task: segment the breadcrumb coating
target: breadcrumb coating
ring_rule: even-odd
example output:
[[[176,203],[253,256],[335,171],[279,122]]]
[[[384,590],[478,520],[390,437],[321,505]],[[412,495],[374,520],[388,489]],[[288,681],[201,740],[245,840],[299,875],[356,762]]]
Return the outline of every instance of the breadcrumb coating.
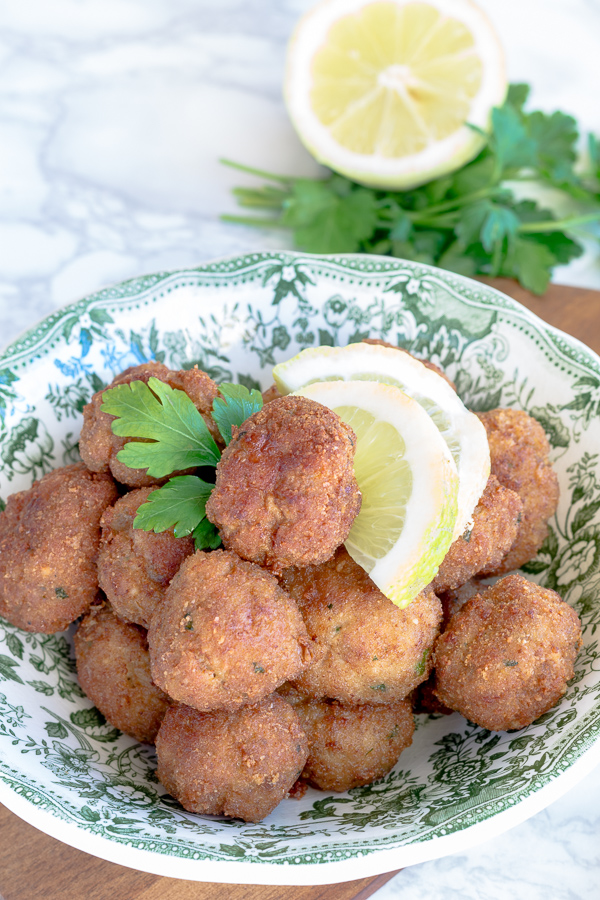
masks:
[[[478,414],[487,431],[491,461],[491,472],[503,486],[517,492],[523,504],[521,518],[514,543],[502,561],[497,565],[486,569],[486,575],[501,575],[519,567],[534,557],[548,534],[547,522],[557,509],[559,495],[558,478],[548,459],[550,447],[544,429],[536,420],[523,411],[511,409],[497,409]]]
[[[438,594],[450,590],[455,590],[477,574],[494,570],[501,562],[513,544],[516,538],[523,506],[518,494],[500,484],[495,476],[491,475],[484,491],[473,513],[473,524],[469,530],[452,543],[432,583],[433,590]]]
[[[194,552],[194,539],[190,537],[175,538],[172,528],[162,533],[155,533],[132,527],[139,507],[147,500],[154,488],[141,488],[128,493],[105,511],[101,521],[102,533],[98,561],[98,581],[117,615],[126,622],[139,624],[147,629],[155,607],[164,597],[166,589],[185,558]]]
[[[576,612],[554,592],[531,583],[518,573],[504,578],[466,603],[451,619],[445,631],[437,641],[434,653],[436,680],[435,694],[443,703],[477,724],[492,731],[519,729],[533,722],[559,701],[574,673],[574,663],[581,644],[581,626]]]
[[[289,396],[273,400],[243,423],[224,452],[217,468],[216,485],[206,505],[206,516],[219,530],[224,546],[241,557],[266,567],[277,573],[292,565],[302,566],[324,562],[345,539],[360,508],[361,497],[353,471],[355,437],[351,429],[333,412],[321,404],[302,397]]]
[[[75,635],[74,642],[79,682],[86,694],[110,724],[141,742],[153,743],[169,704],[169,698],[152,682],[148,649],[145,630],[135,625],[125,623],[116,616],[107,604],[93,606],[81,622]]]
[[[250,822],[260,822],[275,808],[293,786],[304,766],[307,756],[307,740],[295,710],[280,697],[274,695],[257,704],[230,711],[201,712],[186,706],[174,706],[168,710],[156,739],[158,763],[157,776],[169,793],[191,812],[234,817]]]
[[[384,705],[344,705],[334,701],[305,700],[295,706],[308,740],[308,756],[301,778],[315,787],[323,790],[340,792],[368,784],[385,776],[396,764],[401,754],[412,742],[414,723],[410,703],[404,700]]]
[[[344,548],[339,548],[332,559],[319,566],[288,570],[282,575],[281,583],[298,604],[310,636],[320,654],[315,663],[292,682],[303,695],[315,698],[333,698],[345,703],[361,703],[384,704],[405,698],[416,686],[427,678],[431,667],[431,652],[443,616],[439,599],[431,592],[420,594],[405,609],[399,609],[376,587],[367,574],[349,555]]]
[[[9,496],[5,510],[0,515],[0,614],[14,625],[30,632],[55,633],[63,630],[89,608],[98,595],[97,560],[100,535],[100,520],[105,508],[117,499],[117,490],[112,478],[105,474],[92,474],[81,462],[48,473],[28,490]]]
[[[153,680],[175,700],[201,710],[230,709],[257,702],[269,695],[283,682],[300,674],[312,660],[309,637],[297,606],[270,573],[228,551],[217,550],[209,553],[199,551],[185,560],[166,592],[163,602],[156,607],[148,632]]]

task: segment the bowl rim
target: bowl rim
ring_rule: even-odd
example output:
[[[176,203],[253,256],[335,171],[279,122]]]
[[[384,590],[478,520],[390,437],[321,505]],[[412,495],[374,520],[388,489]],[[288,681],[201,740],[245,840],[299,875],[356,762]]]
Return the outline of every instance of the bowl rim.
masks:
[[[518,804],[452,834],[380,850],[370,848],[360,855],[338,861],[325,861],[294,866],[260,860],[259,864],[240,861],[194,860],[142,850],[90,833],[50,812],[40,809],[16,792],[0,778],[0,801],[16,814],[40,830],[76,848],[118,864],[168,877],[184,877],[189,880],[247,884],[324,884],[366,877],[450,854],[490,839],[527,819],[564,794],[600,762],[600,741],[597,737],[593,746],[580,750],[568,768],[520,800]],[[600,373],[600,358],[584,343],[549,324],[508,295],[486,283],[420,263],[386,257],[345,254],[316,255],[292,251],[277,251],[226,255],[192,268],[177,269],[124,280],[58,308],[24,331],[0,352],[0,362],[4,362],[28,344],[27,353],[33,353],[35,346],[35,333],[43,325],[49,326],[69,313],[79,315],[83,304],[100,301],[116,288],[135,283],[146,277],[165,279],[210,272],[221,265],[234,262],[251,265],[261,261],[275,260],[284,265],[302,261],[328,263],[345,266],[358,259],[380,266],[393,275],[396,270],[407,268],[418,271],[420,275],[434,275],[455,290],[464,285],[471,291],[476,288],[488,305],[506,309],[529,322],[569,359],[593,368]],[[370,273],[356,270],[356,278],[363,278]],[[178,866],[178,874],[174,876],[173,866]],[[373,274],[383,274],[381,268]]]

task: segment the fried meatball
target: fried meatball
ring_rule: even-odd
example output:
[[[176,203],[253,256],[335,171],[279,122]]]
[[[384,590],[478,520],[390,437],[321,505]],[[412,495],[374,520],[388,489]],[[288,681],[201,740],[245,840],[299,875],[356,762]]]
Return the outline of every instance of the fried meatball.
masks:
[[[144,629],[121,621],[106,603],[92,607],[80,624],[74,638],[77,672],[81,687],[110,724],[139,741],[153,743],[169,704],[169,698],[152,682],[147,641]]]
[[[319,403],[302,397],[288,396],[271,402],[237,429],[235,436],[224,452],[217,468],[216,486],[206,505],[206,516],[219,530],[224,546],[244,558],[279,572],[292,565],[302,566],[324,562],[345,539],[360,508],[361,496],[354,476],[353,463],[355,437],[351,429],[333,412]]]
[[[336,699],[344,703],[388,703],[405,698],[418,684],[427,678],[431,667],[430,652],[439,630],[442,614],[440,600],[432,593],[420,594],[405,609],[399,609],[378,589],[366,573],[343,548],[339,548],[334,557],[320,566],[290,569],[283,574],[281,583],[298,603],[310,635],[322,657],[292,683],[307,697]]]
[[[311,661],[310,641],[297,606],[272,575],[253,564],[241,560],[233,553],[219,550],[208,553],[200,551],[185,560],[166,592],[163,602],[155,609],[148,634],[153,678],[155,682],[175,700],[201,710],[232,709],[263,699],[285,681],[299,675]]]
[[[438,595],[442,605],[443,616],[442,620],[441,631],[445,630],[452,616],[470,599],[486,588],[477,579],[473,578],[454,590],[448,590]],[[432,670],[427,680],[420,684],[411,695],[413,705],[413,709],[416,714],[450,714],[454,711],[443,704],[435,694],[435,670]]]
[[[117,489],[110,475],[91,474],[81,462],[48,473],[28,490],[9,496],[5,510],[0,515],[0,614],[14,625],[31,632],[53,633],[61,631],[88,609],[98,594],[97,561],[101,517],[105,508],[117,499]]]
[[[218,392],[218,387],[207,374],[196,368],[188,370],[174,371],[157,362],[150,361],[128,369],[117,376],[107,388],[93,395],[91,402],[83,408],[83,423],[79,444],[80,456],[92,472],[111,472],[116,481],[131,487],[141,487],[164,482],[148,475],[145,469],[132,469],[119,461],[116,456],[130,439],[114,435],[111,425],[115,418],[101,410],[104,391],[119,385],[138,380],[147,383],[152,376],[187,394],[201,414],[215,440],[222,443],[217,427],[211,415],[212,404]]]
[[[455,392],[456,390],[456,386],[440,367],[434,363],[426,359],[422,359],[415,356],[405,349],[391,343],[379,339],[367,338],[362,340],[362,342],[373,345],[377,345],[393,349],[400,350],[423,364],[427,368],[433,371],[446,381]]]
[[[522,411],[511,409],[498,409],[478,414],[486,429],[490,449],[491,471],[502,485],[516,492],[524,505],[516,538],[512,546],[500,564],[486,569],[488,576],[504,574],[524,564],[536,554],[548,533],[547,522],[557,508],[559,496],[558,479],[548,459],[550,447],[542,426],[534,419]]]
[[[308,756],[301,778],[320,790],[341,791],[368,784],[386,775],[395,765],[403,750],[410,746],[414,730],[414,724],[410,703],[404,700],[385,705],[343,705],[335,701],[318,701],[312,700],[294,705],[308,740]]]
[[[168,710],[156,740],[158,764],[157,775],[167,791],[191,812],[240,818],[250,822],[259,822],[275,808],[292,787],[301,772],[307,757],[307,740],[296,713],[288,703],[275,695],[256,704],[233,711],[201,712],[186,706],[173,706]]]
[[[500,484],[495,476],[491,475],[484,491],[474,511],[472,528],[453,542],[432,583],[432,587],[437,594],[458,588],[479,572],[490,571],[499,565],[513,544],[516,538],[523,506],[518,494]]]
[[[529,582],[520,574],[508,576],[469,601],[452,618],[446,630],[437,641],[434,654],[436,677],[435,693],[442,702],[482,727],[495,731],[522,728],[531,723],[558,702],[574,674],[573,665],[581,644],[581,626],[576,612],[554,592]]]
[[[192,537],[175,538],[172,528],[159,534],[132,527],[138,509],[148,498],[154,488],[140,488],[127,494],[105,511],[101,521],[102,531],[98,560],[98,581],[117,615],[126,622],[135,623],[148,628],[154,607],[163,599],[166,588],[178,570],[183,560],[194,552],[194,541]]]
[[[282,396],[276,384],[272,384],[271,386],[262,392],[263,406],[269,403],[273,400],[281,398]]]

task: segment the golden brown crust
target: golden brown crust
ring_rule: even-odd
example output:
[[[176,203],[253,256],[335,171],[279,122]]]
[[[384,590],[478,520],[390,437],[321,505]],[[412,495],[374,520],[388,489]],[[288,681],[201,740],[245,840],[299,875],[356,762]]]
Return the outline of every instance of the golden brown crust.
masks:
[[[129,439],[112,433],[111,424],[115,417],[101,410],[104,391],[116,386],[138,380],[147,383],[152,376],[168,384],[172,388],[182,390],[190,397],[201,414],[216,441],[223,443],[211,414],[212,404],[218,392],[218,387],[207,374],[196,368],[188,370],[174,371],[157,362],[150,361],[121,372],[107,388],[96,393],[83,409],[83,423],[79,445],[81,457],[92,472],[110,472],[117,481],[130,487],[139,487],[161,484],[166,480],[149,477],[145,469],[133,469],[126,466],[117,459],[117,455]]]
[[[414,723],[410,703],[405,700],[385,705],[343,705],[335,701],[320,701],[312,700],[294,705],[308,739],[308,756],[301,778],[319,789],[338,792],[368,784],[386,775],[395,765],[404,749],[411,745],[414,728]]]
[[[479,595],[468,601],[451,619],[446,630],[437,641],[434,654],[436,677],[435,693],[442,702],[477,724],[494,731],[523,728],[556,704],[565,691],[568,680],[574,676],[573,665],[581,644],[581,626],[576,612],[554,592],[531,583],[518,573],[505,577]]]
[[[207,518],[218,527],[224,546],[242,557],[279,572],[291,565],[303,566],[325,561],[345,539],[360,508],[360,496],[353,469],[355,437],[351,429],[333,412],[320,404],[302,397],[289,396],[273,401],[246,421],[225,450],[217,467],[216,485],[206,505]]]
[[[235,711],[200,712],[187,706],[175,706],[168,710],[157,737],[158,777],[167,790],[188,810],[196,813],[231,816],[258,823],[275,808],[293,786],[304,765],[307,754],[307,741],[297,715],[288,703],[275,695],[253,706],[247,706]]]
[[[26,631],[49,633],[61,631],[88,609],[98,594],[97,558],[100,535],[100,519],[105,508],[117,499],[117,489],[110,475],[91,474],[81,462],[48,473],[28,490],[9,496],[4,513],[0,513],[0,614],[10,622]]]
[[[300,674],[311,661],[310,641],[296,604],[269,573],[227,551],[214,551],[210,553],[198,552],[185,560],[166,592],[164,600],[155,610],[148,633],[153,677],[156,683],[175,700],[202,710],[225,708],[232,709],[263,699],[285,681]]]
[[[379,591],[366,573],[343,548],[339,548],[334,557],[320,566],[287,570],[282,577],[282,583],[299,605],[309,634],[322,656],[293,683],[303,695],[316,698],[334,698],[344,703],[388,703],[405,698],[419,683],[427,678],[431,667],[430,652],[439,630],[442,614],[440,601],[433,593],[421,594],[405,609],[400,609]]]
[[[265,405],[276,399],[283,397],[275,383],[268,388],[262,392],[263,405]]]
[[[444,559],[432,584],[433,589],[437,594],[458,588],[478,573],[493,570],[499,565],[515,541],[523,506],[518,494],[500,484],[495,476],[491,475],[484,491],[474,511],[472,527],[453,543]]]
[[[498,409],[478,414],[486,429],[490,449],[491,471],[502,485],[516,492],[524,505],[516,538],[511,548],[500,564],[486,569],[486,575],[501,575],[521,566],[535,556],[548,533],[547,522],[557,508],[559,496],[558,479],[548,459],[550,447],[542,426],[534,419],[523,411],[511,409]]]
[[[115,615],[107,604],[93,606],[80,624],[74,638],[78,678],[83,690],[111,725],[142,742],[153,743],[169,703],[167,696],[152,683],[148,650],[145,631],[137,626],[124,623]]]
[[[173,528],[158,534],[133,527],[133,522],[139,508],[148,498],[155,488],[140,488],[127,494],[106,510],[101,520],[102,532],[98,560],[98,581],[117,615],[126,622],[135,623],[148,628],[154,608],[163,598],[167,587],[185,558],[194,552],[194,541],[192,537],[175,538]]]

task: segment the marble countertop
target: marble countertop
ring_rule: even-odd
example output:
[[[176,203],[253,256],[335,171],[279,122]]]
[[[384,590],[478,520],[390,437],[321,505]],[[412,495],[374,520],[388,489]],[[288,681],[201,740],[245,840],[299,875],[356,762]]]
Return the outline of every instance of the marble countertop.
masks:
[[[217,163],[221,156],[273,171],[309,175],[320,171],[293,133],[280,96],[286,41],[298,16],[312,5],[312,0],[48,0],[2,0],[0,14],[0,346],[55,308],[111,283],[147,272],[196,265],[213,257],[255,249],[278,249],[290,246],[287,234],[261,231],[219,222],[218,214],[237,210],[229,190],[234,184],[255,182]],[[600,773],[598,769],[554,805],[501,838],[463,854],[406,869],[376,895],[378,900],[440,898],[512,897],[516,899],[600,897]],[[600,134],[596,67],[600,49],[600,0],[544,0],[543,9],[538,0],[478,0],[499,31],[505,47],[510,80],[532,83],[531,105],[550,111],[559,108],[574,115],[585,129]],[[555,272],[555,281],[600,288],[600,256],[596,244],[579,260]]]

